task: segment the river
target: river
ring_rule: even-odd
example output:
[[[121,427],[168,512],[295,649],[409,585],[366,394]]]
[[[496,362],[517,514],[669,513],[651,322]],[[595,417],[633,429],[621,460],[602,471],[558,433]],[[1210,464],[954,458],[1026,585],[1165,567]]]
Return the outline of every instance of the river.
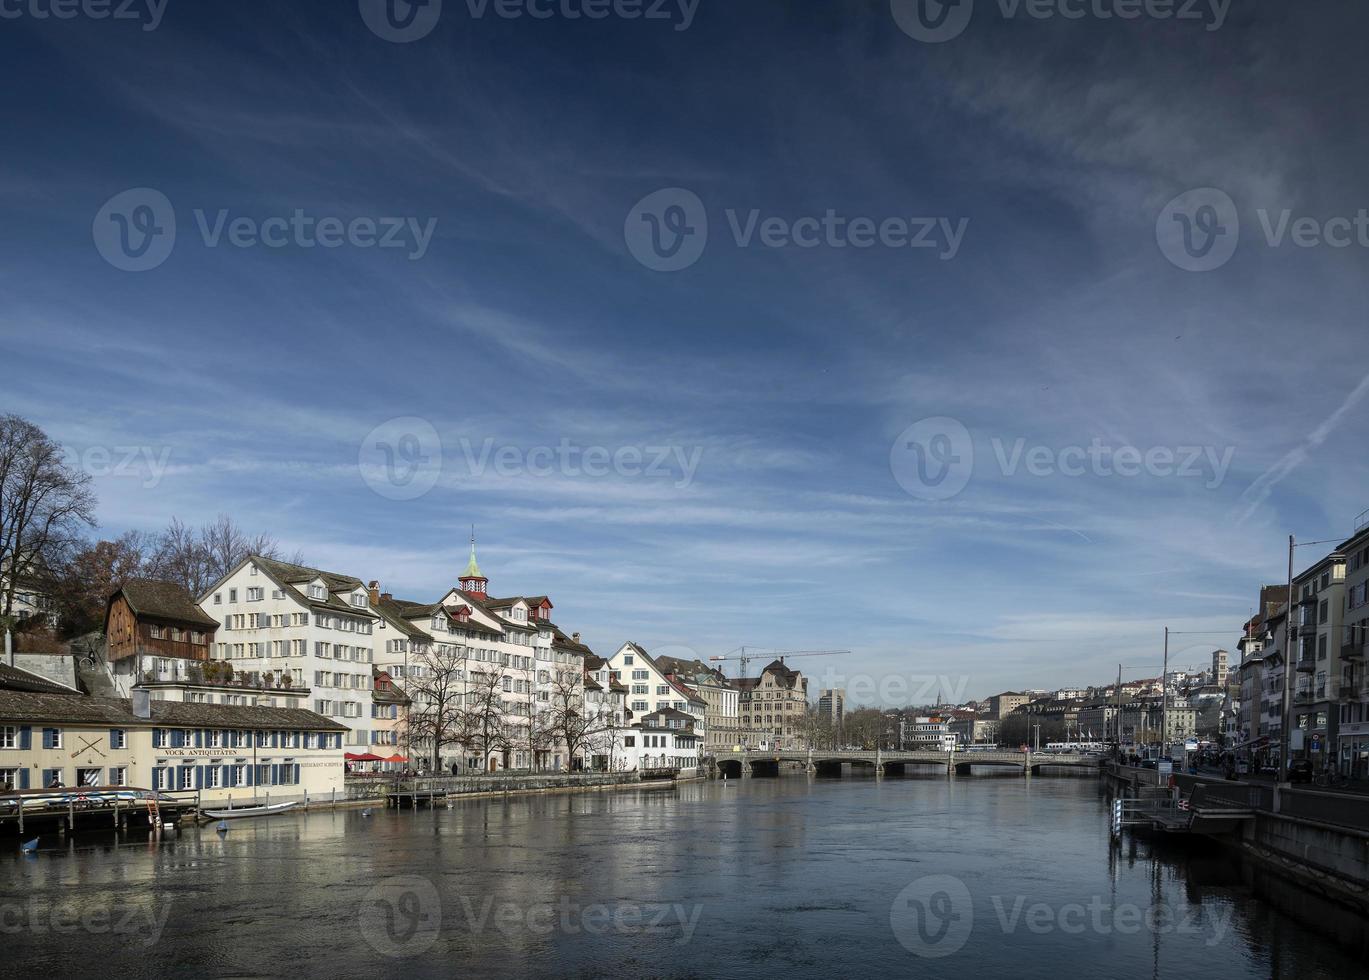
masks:
[[[234,823],[226,834],[189,827],[156,844],[142,835],[80,835],[70,845],[49,837],[38,855],[4,858],[0,913],[6,975],[126,978],[601,976],[721,977],[964,976],[969,978],[1091,976],[1166,978],[1342,978],[1369,975],[1354,957],[1255,896],[1247,868],[1210,844],[1157,848],[1144,841],[1110,842],[1106,804],[1093,778],[811,778],[786,777],[693,783],[670,789],[467,801],[433,811],[316,812]]]

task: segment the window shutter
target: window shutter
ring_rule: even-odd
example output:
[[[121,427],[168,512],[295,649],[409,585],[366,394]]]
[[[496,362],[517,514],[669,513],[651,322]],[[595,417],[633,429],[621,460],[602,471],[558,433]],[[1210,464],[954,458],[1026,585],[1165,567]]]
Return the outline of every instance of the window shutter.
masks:
[[[107,785],[117,785],[117,770],[115,767],[112,767],[108,770]]]
[[[18,789],[25,790],[30,788],[30,777],[28,767],[21,767],[18,773]]]
[[[196,729],[194,732],[194,747],[198,748],[202,748],[204,744],[204,730],[200,729]]]
[[[42,731],[42,749],[53,749],[53,737],[54,729],[45,727]]]
[[[31,750],[31,726],[20,726],[19,731],[19,748],[22,750]]]
[[[254,786],[256,777],[255,766],[249,764],[244,766],[246,777],[246,784],[249,786]]]
[[[109,736],[110,748],[113,749],[117,747],[117,737],[118,729],[111,728],[109,731]]]
[[[179,729],[173,729],[171,732],[171,737],[170,741],[171,747],[176,748],[183,747],[183,732]]]

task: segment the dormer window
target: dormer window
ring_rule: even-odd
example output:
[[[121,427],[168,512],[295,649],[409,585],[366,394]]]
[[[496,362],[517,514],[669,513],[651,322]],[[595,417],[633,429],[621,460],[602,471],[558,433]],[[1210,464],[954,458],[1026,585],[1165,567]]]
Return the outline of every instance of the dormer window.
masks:
[[[352,606],[359,608],[363,608],[367,606],[368,602],[368,597],[366,592],[357,592],[352,595]]]
[[[323,586],[319,584],[311,584],[308,589],[308,594],[311,599],[325,599],[325,590]]]

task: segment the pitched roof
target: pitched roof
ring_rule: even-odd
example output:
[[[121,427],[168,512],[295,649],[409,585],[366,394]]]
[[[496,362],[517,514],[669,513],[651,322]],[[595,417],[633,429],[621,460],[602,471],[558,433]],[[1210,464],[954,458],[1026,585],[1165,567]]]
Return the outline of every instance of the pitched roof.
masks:
[[[631,648],[635,654],[643,658],[647,665],[655,669],[675,691],[690,700],[701,703],[706,703],[699,693],[687,687],[672,677],[669,671],[662,667],[643,647],[632,641],[626,641],[625,646]]]
[[[368,605],[364,607],[357,607],[338,599],[333,592],[365,590],[364,582],[353,577],[254,555],[244,560],[243,564],[249,561],[254,562],[272,579],[295,594],[298,600],[309,605],[322,607],[370,618],[377,618]],[[299,588],[318,579],[323,580],[326,595],[321,599],[309,596],[306,589]]]
[[[110,603],[121,594],[136,616],[149,617],[215,628],[219,626],[218,621],[206,614],[199,608],[191,594],[180,584],[163,580],[143,579],[133,579],[126,583],[110,597]]]
[[[96,698],[71,693],[59,694],[0,691],[0,720],[22,722],[47,722],[144,727],[152,726],[250,728],[323,731],[346,731],[345,726],[306,709],[229,705],[155,700],[151,702],[151,719],[140,719],[133,714],[130,699]]]
[[[721,671],[696,658],[692,660],[685,660],[665,655],[660,655],[655,658],[656,663],[666,670],[684,676],[697,677],[701,675],[708,675],[711,683],[727,684],[727,678]]]
[[[0,663],[0,690],[63,694],[75,694],[80,693],[71,688],[32,672]]]
[[[431,615],[431,608],[424,612],[425,607],[419,607],[416,603],[382,598],[371,606],[383,620],[411,639],[433,643],[433,636],[409,622],[407,617]]]

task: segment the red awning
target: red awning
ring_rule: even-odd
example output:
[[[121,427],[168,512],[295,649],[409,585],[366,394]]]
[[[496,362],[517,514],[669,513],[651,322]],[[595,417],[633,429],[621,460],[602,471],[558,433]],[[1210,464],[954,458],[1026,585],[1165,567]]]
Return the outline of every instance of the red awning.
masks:
[[[375,762],[386,761],[380,757],[370,753],[352,754],[354,753],[345,753],[344,758],[348,761]]]
[[[397,754],[382,760],[380,760],[389,763],[401,763],[409,761],[404,756]]]

